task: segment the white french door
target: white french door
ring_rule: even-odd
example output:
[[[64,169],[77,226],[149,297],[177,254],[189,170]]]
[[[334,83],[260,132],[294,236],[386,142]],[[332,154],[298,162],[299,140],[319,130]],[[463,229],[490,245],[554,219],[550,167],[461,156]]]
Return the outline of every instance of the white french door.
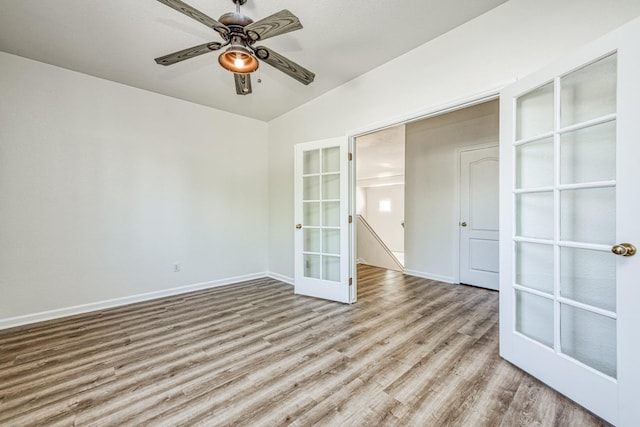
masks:
[[[640,20],[636,20],[599,40],[505,89],[501,94],[501,171],[500,272],[500,352],[503,357],[610,422],[622,426],[640,426],[640,372],[638,360],[640,356],[640,256],[633,256],[630,243],[640,244],[640,227],[637,214],[640,203],[640,187],[637,174],[640,164]]]
[[[351,303],[349,274],[350,268],[349,235],[349,181],[348,138],[343,137],[298,144],[295,148],[295,293],[347,303]]]

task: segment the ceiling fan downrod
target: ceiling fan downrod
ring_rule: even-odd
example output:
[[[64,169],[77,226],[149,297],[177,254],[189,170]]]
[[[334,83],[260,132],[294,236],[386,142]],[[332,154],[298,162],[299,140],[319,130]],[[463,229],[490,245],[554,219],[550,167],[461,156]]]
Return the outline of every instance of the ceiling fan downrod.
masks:
[[[232,1],[236,6],[236,13],[240,13],[240,6],[244,5],[247,1],[248,0],[232,0]]]

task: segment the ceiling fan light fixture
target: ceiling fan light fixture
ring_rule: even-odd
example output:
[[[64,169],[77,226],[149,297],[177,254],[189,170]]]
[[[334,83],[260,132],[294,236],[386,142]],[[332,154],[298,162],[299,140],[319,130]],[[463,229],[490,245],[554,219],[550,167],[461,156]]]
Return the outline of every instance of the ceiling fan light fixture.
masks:
[[[239,74],[246,74],[251,73],[257,70],[259,66],[259,62],[253,55],[249,49],[241,45],[231,45],[227,50],[220,55],[218,59],[221,66],[229,71]]]

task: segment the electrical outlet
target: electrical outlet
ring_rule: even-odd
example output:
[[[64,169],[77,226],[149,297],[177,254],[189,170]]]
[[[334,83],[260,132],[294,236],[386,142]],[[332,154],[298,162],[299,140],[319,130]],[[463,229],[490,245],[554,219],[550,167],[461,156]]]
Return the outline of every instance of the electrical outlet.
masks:
[[[181,264],[179,263],[174,263],[174,272],[176,272],[176,273],[181,271]]]

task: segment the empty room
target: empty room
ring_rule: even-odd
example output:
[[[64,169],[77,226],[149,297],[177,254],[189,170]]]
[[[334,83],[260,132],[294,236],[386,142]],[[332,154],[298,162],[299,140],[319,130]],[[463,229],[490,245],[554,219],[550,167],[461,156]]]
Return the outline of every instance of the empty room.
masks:
[[[631,174],[640,158],[640,3],[636,0],[497,0],[321,1],[212,0],[80,1],[0,0],[0,426],[177,425],[618,426],[640,426],[639,388],[640,260],[640,226],[634,218],[640,190]],[[389,249],[401,254],[400,267],[390,270],[358,262],[358,141],[394,129],[403,130],[403,177],[402,245]],[[382,171],[374,179],[393,181]]]

